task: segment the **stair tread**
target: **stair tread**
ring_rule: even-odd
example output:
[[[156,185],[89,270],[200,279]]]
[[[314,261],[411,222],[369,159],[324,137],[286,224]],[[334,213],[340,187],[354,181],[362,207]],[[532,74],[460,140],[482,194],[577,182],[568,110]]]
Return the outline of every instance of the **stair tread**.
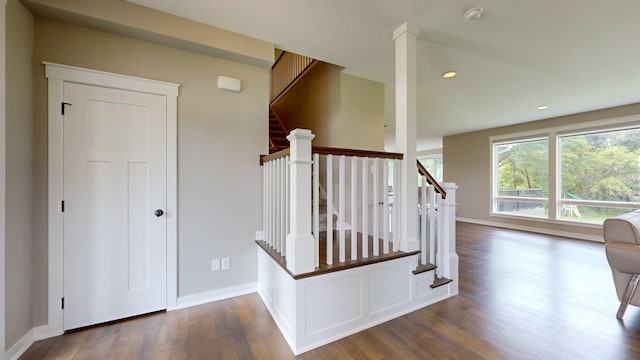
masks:
[[[274,113],[270,107],[269,112],[269,137],[271,145],[268,152],[273,153],[285,149],[289,147],[289,142],[286,138],[288,133]]]
[[[432,289],[437,287],[445,285],[453,281],[454,280],[443,277],[437,277],[437,275],[433,282],[430,286]]]
[[[433,264],[429,263],[425,264],[419,264],[416,268],[416,269],[411,272],[415,275],[426,272],[434,270],[438,267],[437,266]]]

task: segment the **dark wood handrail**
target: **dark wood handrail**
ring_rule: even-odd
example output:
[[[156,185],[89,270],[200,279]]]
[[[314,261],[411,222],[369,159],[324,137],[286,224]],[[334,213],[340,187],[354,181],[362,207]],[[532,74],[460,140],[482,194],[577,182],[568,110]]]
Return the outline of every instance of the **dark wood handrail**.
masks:
[[[260,155],[260,163],[261,167],[264,163],[274,160],[285,157],[289,155],[290,155],[290,148],[286,148],[286,149],[281,150],[268,155]]]
[[[275,61],[271,68],[272,69],[278,64],[283,57],[286,51],[282,51],[279,55],[277,59]]]
[[[312,154],[328,155],[341,156],[360,157],[381,158],[403,160],[403,153],[395,153],[375,151],[341,148],[330,147],[312,146]],[[289,148],[267,155],[260,155],[260,165],[262,165],[266,162],[287,156],[290,154],[290,148]]]
[[[349,156],[362,157],[381,158],[394,159],[403,160],[403,153],[395,153],[365,150],[338,148],[330,147],[312,146],[312,154],[331,155],[342,156],[340,155]]]
[[[443,199],[446,199],[446,192],[438,182],[418,160],[417,162],[417,166],[419,174],[426,177],[429,184],[432,185],[437,193],[440,193]]]

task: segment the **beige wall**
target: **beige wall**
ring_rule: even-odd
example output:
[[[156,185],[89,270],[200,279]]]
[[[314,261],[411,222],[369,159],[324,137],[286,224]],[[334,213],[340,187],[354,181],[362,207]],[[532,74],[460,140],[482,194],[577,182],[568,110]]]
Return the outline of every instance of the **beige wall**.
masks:
[[[313,145],[380,151],[384,150],[384,84],[341,73],[342,68],[331,64],[320,63],[272,107],[289,131],[298,128],[311,129],[316,136],[313,141]]]
[[[33,54],[33,15],[17,0],[9,0],[7,4],[6,35],[7,56],[6,61],[6,133],[10,135],[6,139],[6,198],[4,203],[6,214],[6,261],[5,265],[6,283],[6,297],[5,301],[6,323],[5,343],[8,349],[33,327],[32,310],[32,301],[33,297],[31,284],[32,274],[33,204],[32,199],[33,183],[33,74],[31,65]]]
[[[384,121],[385,115],[384,84],[345,74],[341,75],[340,129],[339,133],[340,147],[369,150],[384,151]]]
[[[268,103],[269,81],[268,70],[87,28],[37,17],[35,24],[36,127],[37,219],[37,238],[35,263],[46,263],[47,246],[46,197],[47,174],[46,170],[47,146],[46,83],[42,61],[46,61],[171,82],[181,84],[178,100],[178,209],[179,297],[257,281],[256,266],[255,231],[262,229],[261,194],[261,169],[258,162],[259,154],[267,153],[268,137]],[[221,74],[242,80],[243,88],[241,94],[217,90],[217,78]],[[210,272],[211,258],[231,257],[231,270],[222,272]],[[46,323],[46,309],[43,304],[37,311],[36,325]],[[47,288],[43,281],[35,291],[34,296],[46,298]],[[46,265],[38,269],[37,279],[46,278]]]
[[[313,145],[320,146],[329,146],[340,147],[338,135],[339,130],[340,92],[340,72],[342,68],[326,63],[319,63],[279,100],[273,107],[274,111],[281,120],[288,131],[298,128],[311,129],[316,136],[313,141]]]
[[[490,216],[491,193],[490,182],[491,172],[490,149],[490,142],[489,137],[562,125],[573,124],[612,118],[640,113],[640,104],[624,106],[538,121],[517,125],[445,137],[443,141],[443,152],[444,174],[445,182],[456,182],[459,187],[457,194],[458,209],[457,216],[475,221],[498,223],[513,226],[542,228],[558,232],[568,232],[589,237],[601,237],[601,230],[576,226],[546,223],[537,221],[507,219],[500,217]]]
[[[114,33],[124,34],[144,40],[203,53],[227,59],[264,67],[269,67],[273,63],[274,49],[273,44],[243,35],[145,7],[123,0],[22,0],[38,14],[43,14],[44,17],[61,19],[65,21],[83,24],[90,24],[94,27]]]

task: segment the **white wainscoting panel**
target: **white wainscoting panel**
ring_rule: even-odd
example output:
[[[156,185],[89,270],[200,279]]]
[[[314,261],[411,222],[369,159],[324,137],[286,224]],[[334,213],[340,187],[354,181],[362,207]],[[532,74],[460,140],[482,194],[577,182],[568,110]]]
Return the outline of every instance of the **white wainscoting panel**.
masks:
[[[295,330],[297,326],[297,317],[298,299],[296,285],[296,281],[292,279],[290,275],[284,271],[278,271],[276,280],[274,284],[274,298],[273,302],[275,310],[288,330],[295,334]],[[278,265],[274,265],[280,270],[283,270]]]
[[[317,334],[322,331],[329,331],[338,326],[361,319],[363,315],[363,274],[357,272],[344,277],[333,279],[325,279],[324,281],[314,284],[310,284],[304,288],[306,323],[306,327],[305,336],[311,336]]]
[[[428,286],[433,282],[433,271],[415,275],[411,274],[417,264],[417,256],[411,256],[337,272],[295,280],[267,254],[258,246],[258,292],[291,349],[297,355],[310,350],[445,299],[458,292],[451,284],[432,289]]]
[[[383,267],[369,272],[368,281],[369,314],[370,315],[402,305],[411,301],[412,297],[412,278],[406,275],[416,268],[416,264],[413,262],[402,262],[393,266]]]

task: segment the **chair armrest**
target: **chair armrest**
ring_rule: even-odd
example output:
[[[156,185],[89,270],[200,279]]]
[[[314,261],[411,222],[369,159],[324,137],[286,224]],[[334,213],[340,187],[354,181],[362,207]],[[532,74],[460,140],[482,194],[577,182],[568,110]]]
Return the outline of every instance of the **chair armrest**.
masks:
[[[640,245],[624,243],[606,243],[606,255],[609,263],[612,268],[620,272],[630,274],[640,274]]]
[[[603,226],[603,235],[606,243],[617,243],[640,244],[640,211],[635,211],[604,220]]]

